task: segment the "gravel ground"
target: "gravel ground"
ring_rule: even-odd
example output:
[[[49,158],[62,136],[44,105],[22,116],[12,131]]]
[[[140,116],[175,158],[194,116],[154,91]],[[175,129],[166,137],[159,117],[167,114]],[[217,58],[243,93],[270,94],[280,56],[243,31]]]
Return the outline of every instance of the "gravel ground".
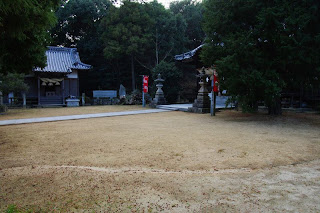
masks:
[[[15,109],[10,109],[4,114],[0,114],[0,120],[20,119],[29,118],[43,117],[62,116],[68,115],[89,114],[96,113],[115,112],[135,110],[141,110],[146,109],[141,106],[127,105],[106,105],[102,106],[90,106],[72,107],[68,107],[46,108],[31,108],[23,109],[19,108]]]
[[[0,211],[5,210],[9,204],[15,204],[21,209],[40,211],[84,212],[88,211],[113,212],[278,212],[320,212],[320,131],[320,118],[319,114],[303,113],[288,113],[280,117],[267,116],[262,114],[245,114],[234,111],[222,111],[215,117],[204,115],[180,112],[168,112],[154,114],[57,122],[0,127]]]

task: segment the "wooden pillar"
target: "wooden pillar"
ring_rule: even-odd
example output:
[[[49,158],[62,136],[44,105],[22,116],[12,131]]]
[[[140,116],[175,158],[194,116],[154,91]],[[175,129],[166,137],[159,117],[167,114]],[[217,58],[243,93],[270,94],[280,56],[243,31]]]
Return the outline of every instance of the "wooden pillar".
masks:
[[[79,82],[80,84],[79,79],[79,78],[77,78],[77,96],[80,96],[79,85],[80,87]]]
[[[64,93],[65,89],[64,91],[64,81],[65,81],[63,78],[62,83],[62,103],[65,104],[65,100]]]
[[[40,90],[40,85],[41,87],[40,83],[40,79],[38,76],[38,105],[41,105]]]

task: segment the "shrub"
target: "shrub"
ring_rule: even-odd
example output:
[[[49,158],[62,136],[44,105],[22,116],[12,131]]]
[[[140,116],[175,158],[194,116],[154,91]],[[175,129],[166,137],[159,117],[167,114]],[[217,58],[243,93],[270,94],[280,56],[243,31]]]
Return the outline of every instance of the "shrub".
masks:
[[[134,90],[131,94],[127,95],[123,98],[121,98],[119,104],[130,105],[138,105],[142,104],[142,92],[138,90]],[[145,94],[145,98],[146,104],[147,104],[151,102],[151,96],[150,98],[149,94]]]
[[[0,113],[7,112],[7,106],[5,105],[0,105]]]

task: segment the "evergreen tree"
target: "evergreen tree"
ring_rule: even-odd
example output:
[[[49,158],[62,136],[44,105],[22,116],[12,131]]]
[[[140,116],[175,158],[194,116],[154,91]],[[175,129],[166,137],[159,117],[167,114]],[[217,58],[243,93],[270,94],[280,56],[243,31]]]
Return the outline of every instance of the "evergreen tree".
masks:
[[[132,91],[136,89],[136,82],[135,65],[135,61],[139,56],[144,55],[145,51],[149,48],[151,44],[150,41],[152,36],[150,32],[150,29],[152,25],[152,21],[143,4],[138,3],[129,1],[124,1],[122,6],[119,8],[113,7],[110,11],[108,16],[103,19],[101,27],[103,31],[102,38],[104,45],[104,54],[106,58],[110,60],[120,58],[125,55],[130,61],[131,77],[131,81]]]
[[[201,27],[203,18],[203,12],[204,10],[203,5],[201,2],[197,2],[193,0],[184,0],[182,1],[174,1],[170,3],[170,11],[177,16],[180,15],[182,16],[186,23],[186,29],[185,33],[186,39],[184,43],[184,45],[187,50],[191,50],[201,45],[203,42],[205,38],[205,34]]]
[[[46,59],[45,56],[46,46],[48,45],[50,38],[48,31],[53,25],[57,21],[53,12],[58,4],[59,0],[19,0],[11,1],[1,0],[0,5],[0,73],[17,72],[30,72],[34,66],[44,67]]]
[[[103,55],[103,48],[101,39],[100,39],[102,32],[99,31],[99,25],[102,18],[106,16],[110,7],[112,6],[110,0],[70,0],[62,3],[56,13],[58,24],[50,31],[53,38],[53,41],[51,45],[61,45],[67,47],[76,47],[80,54],[82,61],[93,66],[92,70],[88,72],[80,72],[80,88],[81,92],[88,91],[99,88],[102,89],[116,89],[117,85],[113,84],[113,77],[111,72],[108,72],[110,68]]]
[[[228,89],[229,94],[241,104],[244,110],[255,110],[259,101],[263,101],[269,109],[270,114],[281,114],[280,101],[281,92],[292,82],[297,82],[304,84],[311,80],[319,79],[319,45],[320,40],[319,15],[319,2],[306,0],[282,1],[284,0],[264,1],[253,0],[247,1],[240,0],[230,1],[209,0],[205,2],[204,29],[208,37],[206,45],[202,54],[203,61],[208,65],[217,64],[220,78],[225,80],[222,83],[224,88]]]

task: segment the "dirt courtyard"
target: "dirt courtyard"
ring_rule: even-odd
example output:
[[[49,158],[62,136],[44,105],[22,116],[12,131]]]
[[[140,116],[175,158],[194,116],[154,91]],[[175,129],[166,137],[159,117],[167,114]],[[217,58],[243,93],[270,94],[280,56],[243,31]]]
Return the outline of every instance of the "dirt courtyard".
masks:
[[[276,117],[259,114],[245,114],[234,111],[221,111],[214,118],[207,114],[197,114],[181,112],[172,112],[55,122],[7,126],[0,126],[0,211],[6,210],[12,203],[22,210],[68,212],[246,212],[320,212],[320,115],[308,113],[287,113],[283,116]]]

